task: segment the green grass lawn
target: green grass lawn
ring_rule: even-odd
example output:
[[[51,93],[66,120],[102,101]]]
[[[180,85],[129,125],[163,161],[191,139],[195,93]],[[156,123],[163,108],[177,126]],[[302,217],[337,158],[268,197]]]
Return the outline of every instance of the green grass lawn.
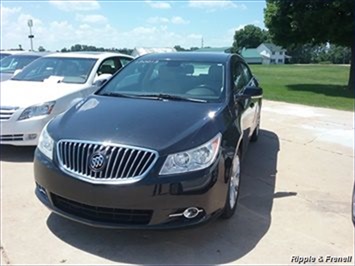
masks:
[[[250,65],[253,73],[259,81],[260,85],[264,90],[264,98],[271,100],[302,104],[314,106],[331,108],[343,110],[354,110],[354,91],[346,89],[350,67],[338,65]]]

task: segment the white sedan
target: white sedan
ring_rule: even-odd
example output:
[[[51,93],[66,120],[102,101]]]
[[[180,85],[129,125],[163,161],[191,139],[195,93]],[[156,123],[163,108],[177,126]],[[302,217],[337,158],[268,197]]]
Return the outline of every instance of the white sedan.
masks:
[[[24,146],[33,146],[37,145],[39,136],[43,128],[48,121],[55,116],[63,112],[89,95],[121,68],[133,59],[131,56],[116,53],[78,52],[72,53],[58,53],[49,55],[41,58],[30,64],[17,74],[11,79],[1,83],[0,116],[1,133],[0,138],[0,144],[4,144]]]

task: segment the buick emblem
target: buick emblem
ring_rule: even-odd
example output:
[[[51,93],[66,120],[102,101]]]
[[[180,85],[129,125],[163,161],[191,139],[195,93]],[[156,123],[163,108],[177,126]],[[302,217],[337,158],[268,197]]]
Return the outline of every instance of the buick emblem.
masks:
[[[104,154],[100,152],[96,152],[90,157],[89,162],[89,168],[93,171],[97,172],[102,170],[104,167],[106,163],[106,158],[105,154]]]

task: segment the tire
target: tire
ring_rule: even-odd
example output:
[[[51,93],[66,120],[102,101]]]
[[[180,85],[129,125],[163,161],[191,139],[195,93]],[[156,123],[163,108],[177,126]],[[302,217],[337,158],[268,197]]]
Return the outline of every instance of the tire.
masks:
[[[255,128],[253,133],[250,139],[250,142],[256,142],[258,140],[259,134],[260,123],[259,122],[256,128]]]
[[[235,212],[237,206],[239,195],[240,188],[241,166],[241,160],[240,153],[238,150],[238,152],[234,158],[231,170],[231,175],[228,184],[228,190],[225,204],[221,218],[226,219],[228,219],[232,217]]]

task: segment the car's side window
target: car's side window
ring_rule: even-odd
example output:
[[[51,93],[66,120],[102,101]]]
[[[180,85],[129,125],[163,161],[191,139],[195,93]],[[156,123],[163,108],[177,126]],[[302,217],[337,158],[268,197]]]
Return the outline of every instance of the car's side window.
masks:
[[[122,66],[124,66],[133,60],[129,58],[120,58],[120,59]]]
[[[247,85],[248,81],[247,76],[244,71],[244,69],[241,62],[236,61],[233,66],[233,70],[232,76],[233,74],[234,90],[233,88],[235,94],[239,92]]]
[[[252,75],[248,67],[243,63],[241,63],[241,68],[243,69],[243,73],[245,77],[247,84],[245,85],[249,84],[251,79],[252,79]]]
[[[107,59],[102,62],[97,72],[97,75],[106,74],[111,74],[113,75],[115,73],[122,67],[121,58],[117,57],[113,57]]]

